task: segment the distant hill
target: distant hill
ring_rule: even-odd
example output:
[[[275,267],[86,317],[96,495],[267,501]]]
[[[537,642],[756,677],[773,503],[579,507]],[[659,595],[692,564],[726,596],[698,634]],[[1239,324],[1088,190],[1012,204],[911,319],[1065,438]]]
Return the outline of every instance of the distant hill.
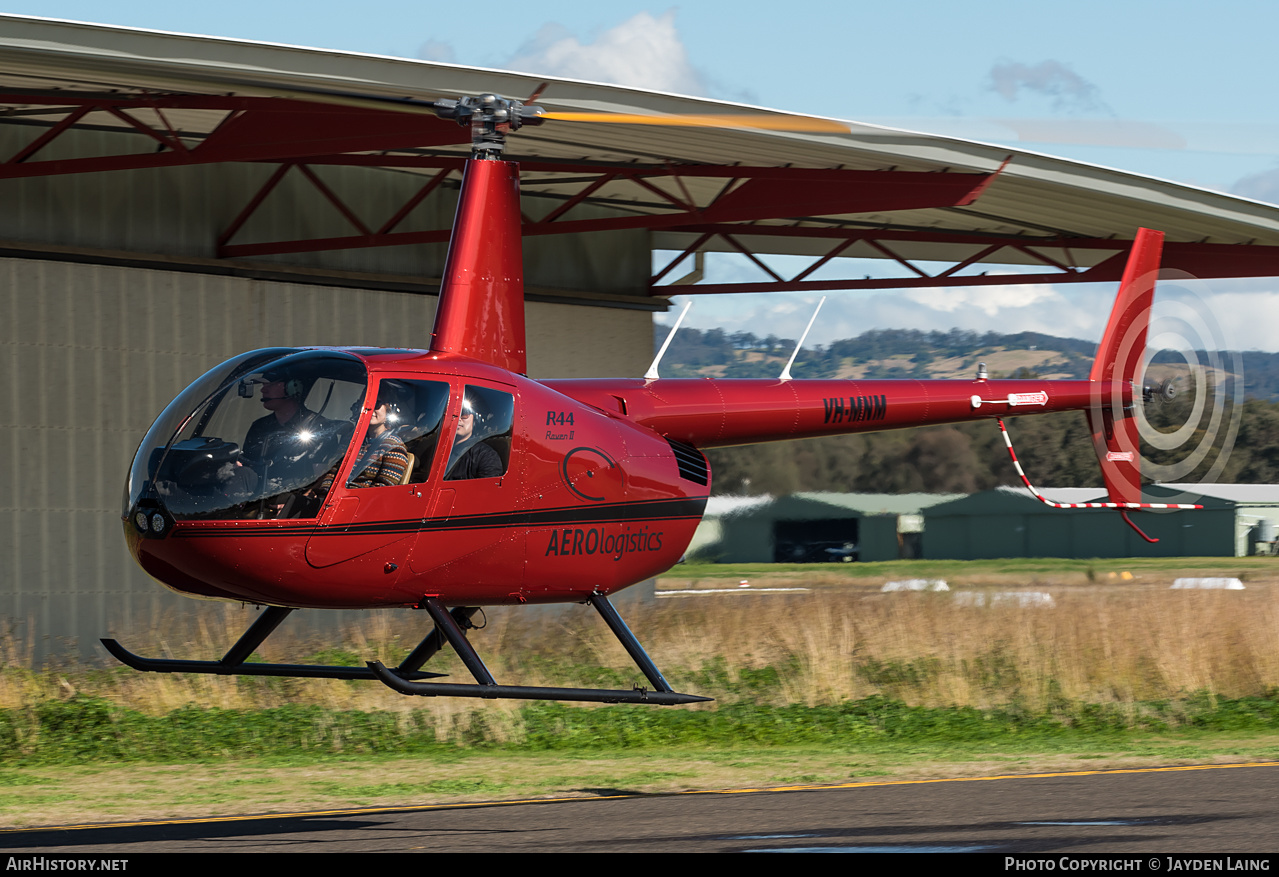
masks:
[[[715,494],[784,494],[802,490],[829,490],[886,493],[909,492],[967,492],[1018,482],[999,433],[989,421],[709,450]],[[1065,379],[1086,379],[1094,354],[1096,343],[1035,333],[924,332],[913,330],[874,330],[853,338],[802,350],[792,371],[797,378],[955,378],[975,376],[978,361],[986,363],[991,377],[1024,376]],[[1217,480],[1242,483],[1279,483],[1279,355],[1247,351],[1241,355],[1248,401],[1243,406],[1237,439]],[[713,330],[680,329],[659,370],[664,377],[777,378],[794,346],[795,340]],[[1020,418],[1011,427],[1025,471],[1038,485],[1103,487],[1086,420],[1079,411]],[[1164,431],[1192,415],[1193,396],[1185,394],[1151,414]],[[1199,479],[1219,458],[1214,450],[1186,480]],[[668,329],[656,327],[655,348],[666,339]],[[1174,451],[1165,462],[1180,459]],[[1146,449],[1157,459],[1162,452]],[[1234,355],[1221,357],[1229,365]]]
[[[1030,375],[1050,379],[1086,379],[1096,348],[1095,342],[1064,338],[1033,332],[1006,334],[952,330],[948,332],[891,329],[868,331],[856,337],[802,349],[791,372],[798,378],[890,379],[895,378],[957,378],[974,376],[978,362],[985,362],[992,377]],[[660,372],[667,377],[700,377],[761,378],[779,375],[796,342],[772,335],[763,338],[747,332],[729,333],[719,329],[701,330],[684,328],[678,332],[663,361]],[[1279,354],[1250,351],[1241,353],[1247,398],[1279,402]],[[655,352],[668,336],[668,326],[655,326]]]

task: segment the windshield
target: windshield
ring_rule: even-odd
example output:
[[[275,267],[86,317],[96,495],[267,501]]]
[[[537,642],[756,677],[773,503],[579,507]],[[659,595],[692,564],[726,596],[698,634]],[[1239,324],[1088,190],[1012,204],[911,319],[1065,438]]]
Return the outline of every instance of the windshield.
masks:
[[[245,355],[212,370],[176,399],[151,429],[138,452],[131,474],[125,513],[144,495],[161,503],[175,519],[258,519],[315,517],[351,441],[367,385],[367,371],[356,357],[333,351],[302,351],[278,349]]]

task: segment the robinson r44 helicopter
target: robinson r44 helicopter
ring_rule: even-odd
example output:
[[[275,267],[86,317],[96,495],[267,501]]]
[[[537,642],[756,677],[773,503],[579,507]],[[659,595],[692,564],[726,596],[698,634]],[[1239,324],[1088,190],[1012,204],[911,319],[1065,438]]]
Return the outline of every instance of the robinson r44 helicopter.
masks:
[[[1142,502],[1136,409],[1144,401],[1171,396],[1171,387],[1139,385],[1163,235],[1143,229],[1137,235],[1089,380],[914,380],[794,380],[787,370],[778,380],[618,379],[536,381],[526,375],[518,164],[501,159],[506,134],[557,115],[517,101],[486,95],[430,104],[438,114],[472,127],[472,153],[465,169],[429,350],[268,348],[239,355],[198,378],[160,414],[141,443],[129,472],[122,517],[129,550],[147,573],[175,591],[198,598],[259,604],[266,610],[219,661],[144,659],[109,638],[102,643],[126,665],[146,671],[378,680],[408,695],[545,699],[673,705],[708,700],[673,690],[610,604],[609,595],[668,569],[683,555],[706,506],[711,478],[704,448],[984,419],[1070,410],[1086,412],[1110,497],[1105,509],[1196,508]],[[465,636],[472,615],[485,605],[590,602],[634,659],[652,688],[609,690],[499,685]],[[365,609],[386,607],[426,609],[435,627],[398,666],[336,667],[245,662],[294,609]],[[439,682],[421,667],[446,643],[458,653],[476,683]]]

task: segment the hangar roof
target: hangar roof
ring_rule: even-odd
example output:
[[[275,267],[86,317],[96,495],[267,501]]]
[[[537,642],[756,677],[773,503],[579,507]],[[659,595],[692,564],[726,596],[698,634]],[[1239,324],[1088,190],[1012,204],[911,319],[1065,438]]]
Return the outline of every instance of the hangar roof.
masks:
[[[1001,146],[850,122],[843,131],[795,132],[757,129],[740,124],[703,128],[556,121],[511,136],[507,156],[522,163],[526,235],[649,229],[656,249],[811,255],[815,262],[792,279],[775,274],[766,283],[680,286],[681,293],[1116,280],[1136,227],[1155,227],[1167,233],[1164,264],[1202,277],[1279,275],[1279,207],[1162,180]],[[29,127],[25,147],[0,159],[1,179],[220,162],[269,162],[284,170],[325,165],[362,165],[421,175],[425,186],[404,214],[459,170],[469,150],[469,132],[412,103],[489,92],[513,96],[531,95],[545,77],[422,61],[0,14],[0,125]],[[612,85],[551,78],[537,103],[549,110],[660,115],[757,113],[771,119],[796,118],[782,112]],[[219,241],[219,257],[233,259],[307,250],[439,242],[449,230],[397,232],[395,221],[374,230],[352,218],[352,235],[311,240],[243,240],[234,222]],[[134,144],[113,155],[66,155],[56,140],[64,130],[87,127],[134,133]],[[814,279],[829,260],[851,256],[897,260],[910,276],[890,279]],[[675,261],[653,277],[652,294],[672,294]],[[1028,266],[1023,274],[986,276],[989,264]]]

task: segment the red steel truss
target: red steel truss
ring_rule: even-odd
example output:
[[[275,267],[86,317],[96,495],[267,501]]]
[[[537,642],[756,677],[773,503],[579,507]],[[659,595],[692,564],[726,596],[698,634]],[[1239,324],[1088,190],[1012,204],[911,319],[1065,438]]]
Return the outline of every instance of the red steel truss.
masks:
[[[673,229],[699,235],[690,246],[670,259],[650,280],[654,294],[714,294],[798,291],[814,292],[847,289],[916,288],[1080,282],[1111,282],[1119,280],[1132,242],[1078,237],[1002,238],[984,234],[904,229],[692,224]],[[1279,247],[1270,246],[1164,242],[1163,268],[1181,270],[1198,278],[1279,276]],[[658,286],[685,259],[704,248],[716,237],[748,257],[772,279],[755,282]],[[789,279],[780,276],[742,243],[740,237],[796,237],[830,241],[830,249]],[[808,279],[813,273],[860,241],[913,273],[915,277],[877,278]],[[895,242],[962,245],[971,248],[970,255],[931,275],[915,261],[903,258],[891,249]],[[958,273],[978,262],[1019,265],[1028,259],[1042,267],[1017,274]],[[1098,251],[1110,254],[1088,267],[1074,267],[1071,252]],[[1001,263],[1000,252],[1013,256]]]
[[[546,215],[536,219],[524,217],[524,236],[624,230],[677,228],[693,222],[742,223],[793,216],[875,212],[970,204],[994,175],[963,173],[934,173],[688,165],[613,167],[520,159],[525,173],[573,175],[568,184],[582,187]],[[245,257],[279,253],[446,242],[451,229],[396,233],[393,228],[448,175],[461,170],[462,158],[437,157],[349,155],[317,157],[281,167],[295,166],[349,221],[355,234],[330,238],[233,244],[229,242],[282,178],[280,171],[269,180],[220,239],[220,256]],[[374,232],[320,180],[311,168],[325,164],[430,169],[440,171]],[[573,209],[610,184],[622,184],[648,199],[641,204],[613,197],[609,203],[629,209],[629,215],[584,219],[565,218]],[[701,178],[724,179],[717,195],[703,205],[688,197],[683,181]],[[655,184],[659,180],[672,181],[682,192],[678,196]]]
[[[988,235],[957,230],[892,227],[830,218],[972,204],[1003,168],[991,174],[541,160],[514,156],[543,189],[553,186],[563,193],[539,191],[538,203],[561,202],[542,216],[523,216],[523,236],[645,229],[691,234],[694,242],[650,279],[652,295],[1057,283],[1118,280],[1129,242],[1074,236]],[[274,162],[276,170],[216,239],[217,255],[223,258],[446,242],[451,229],[396,231],[413,210],[446,185],[457,185],[464,155],[422,153],[469,143],[469,131],[430,114],[320,104],[283,98],[174,94],[91,94],[0,92],[0,109],[11,118],[33,117],[35,136],[11,156],[0,156],[0,180],[227,162]],[[244,226],[288,174],[300,175],[350,224],[351,234],[322,238],[258,241],[242,240]],[[423,184],[389,216],[373,222],[361,216],[325,183],[319,168],[338,165],[395,168],[423,172]],[[1279,275],[1279,247],[1168,242],[1163,264],[1203,277]],[[709,245],[738,251],[756,264],[767,278],[755,283],[660,285],[683,259]],[[67,158],[41,158],[71,128],[97,123],[137,133],[147,147],[117,154]],[[868,247],[911,272],[905,278],[812,279],[815,272],[851,252]],[[757,257],[761,238],[802,238],[823,244],[824,252],[794,276],[783,277]],[[941,270],[901,256],[896,248],[902,244],[962,244],[963,256]],[[975,271],[977,262],[1000,262],[1000,253],[1014,256],[1004,262],[1033,263],[1025,273],[989,275]],[[174,127],[173,117],[205,110],[214,121],[195,133]],[[615,216],[574,219],[574,208],[586,203],[615,208]],[[1085,258],[1080,268],[1071,253],[1105,251],[1103,258]]]

